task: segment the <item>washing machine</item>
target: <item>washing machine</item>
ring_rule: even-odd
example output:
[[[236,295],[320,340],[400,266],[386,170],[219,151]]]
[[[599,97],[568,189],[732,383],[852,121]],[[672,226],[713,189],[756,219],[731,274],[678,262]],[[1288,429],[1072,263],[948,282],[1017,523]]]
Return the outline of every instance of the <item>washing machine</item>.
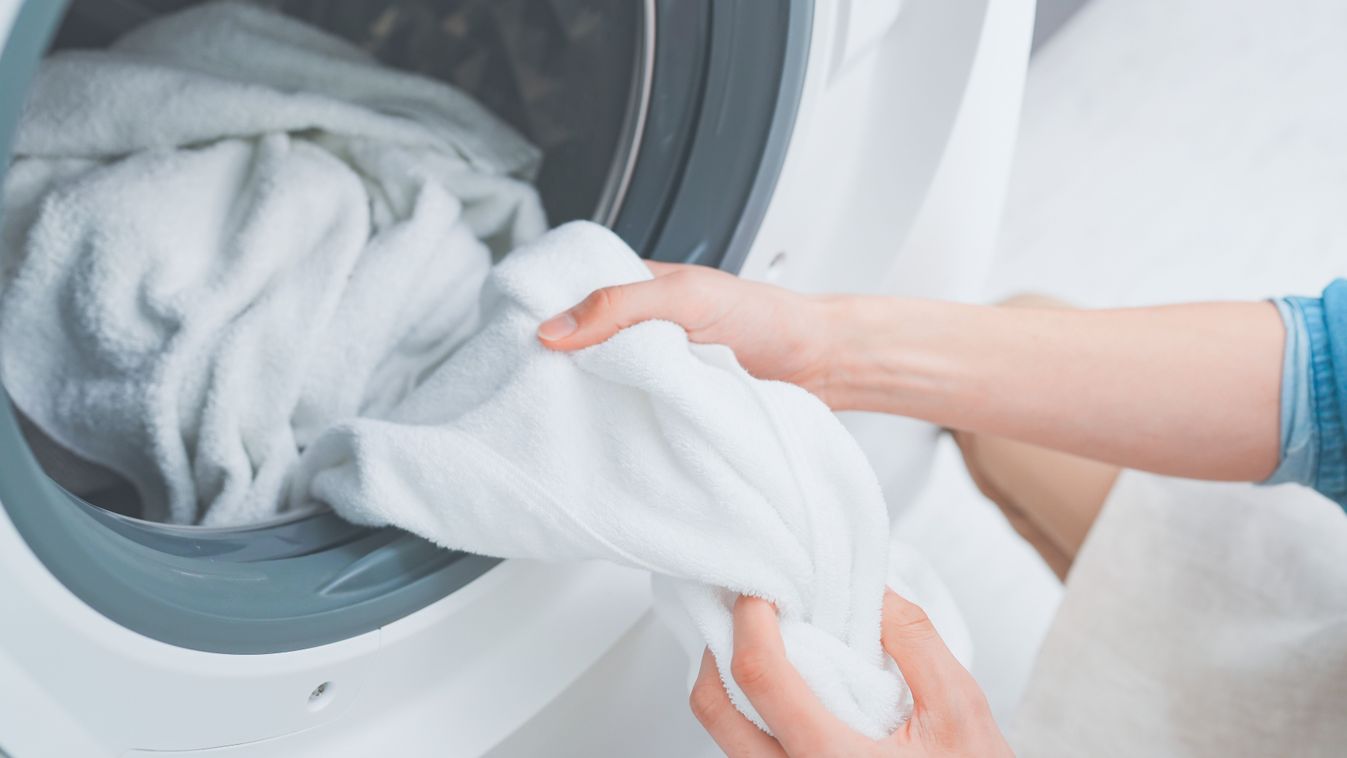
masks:
[[[67,492],[43,471],[8,400],[0,403],[0,755],[7,756],[588,756],[697,756],[716,752],[685,708],[690,662],[652,612],[648,576],[605,564],[545,565],[444,551],[398,530],[357,528],[320,509],[244,528],[174,527],[138,519],[134,501]],[[467,90],[537,144],[545,154],[537,184],[552,221],[589,218],[606,223],[647,258],[701,263],[803,290],[877,292],[967,300],[980,290],[1004,193],[1031,35],[1033,0],[260,0],[357,43],[388,64],[447,81]],[[0,146],[7,151],[33,71],[51,49],[98,46],[154,16],[193,4],[185,0],[0,0]],[[921,485],[935,431],[917,423],[863,416],[847,419],[885,480],[895,513]]]

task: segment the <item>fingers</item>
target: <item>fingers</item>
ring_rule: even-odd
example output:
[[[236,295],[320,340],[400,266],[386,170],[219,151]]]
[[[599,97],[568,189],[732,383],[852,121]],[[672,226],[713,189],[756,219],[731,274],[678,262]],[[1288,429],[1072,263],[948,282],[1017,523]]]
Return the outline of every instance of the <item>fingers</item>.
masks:
[[[549,348],[568,351],[578,349],[602,342],[623,328],[642,321],[659,318],[678,322],[679,300],[673,296],[664,280],[657,278],[631,284],[602,288],[595,291],[574,307],[544,322],[539,326],[538,335],[543,344]]]
[[[689,331],[697,329],[705,319],[706,304],[712,297],[706,285],[719,273],[701,266],[646,261],[655,278],[650,280],[598,289],[578,304],[542,323],[538,329],[538,337],[545,346],[557,350],[570,351],[600,343],[622,329],[645,320],[661,319],[680,324]]]
[[[854,735],[849,729],[825,709],[787,658],[780,632],[775,609],[764,599],[743,596],[738,599],[734,610],[732,676],[743,692],[789,754],[794,755],[816,754],[822,748],[836,745]]]
[[[647,260],[645,263],[655,277],[659,277],[685,270],[693,269],[695,267],[690,264],[681,264],[664,262]]]
[[[703,655],[700,670],[690,696],[690,706],[695,716],[725,754],[731,758],[786,758],[786,754],[777,741],[762,731],[738,711],[731,702],[721,680],[711,653],[708,649]]]
[[[916,704],[926,710],[943,714],[956,719],[974,703],[983,699],[977,684],[949,650],[922,609],[887,589],[884,600],[881,634],[882,645],[898,666],[908,684]]]

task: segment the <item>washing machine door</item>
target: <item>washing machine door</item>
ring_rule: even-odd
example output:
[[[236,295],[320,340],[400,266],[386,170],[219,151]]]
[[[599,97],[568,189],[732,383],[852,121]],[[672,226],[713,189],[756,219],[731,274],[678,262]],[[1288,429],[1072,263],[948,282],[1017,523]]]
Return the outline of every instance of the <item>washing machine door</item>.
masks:
[[[738,270],[765,209],[784,154],[803,80],[812,10],[809,0],[762,2],[755,0],[582,0],[544,4],[529,0],[439,0],[361,4],[344,0],[272,0],[269,4],[354,40],[391,64],[446,79],[470,91],[538,144],[546,154],[538,185],[553,222],[588,217],[607,223],[643,255],[662,260],[690,261]],[[314,647],[378,629],[465,587],[497,564],[494,559],[446,551],[398,530],[358,528],[325,511],[292,514],[249,528],[210,529],[152,523],[96,505],[63,489],[43,471],[7,398],[0,405],[0,529],[13,529],[51,575],[88,606],[133,632],[180,647],[220,653],[274,653]],[[27,86],[48,47],[99,44],[155,14],[192,4],[181,0],[0,2],[0,30],[13,19],[0,59],[0,143],[6,164]],[[449,42],[470,46],[488,65],[469,77],[425,51],[458,49],[444,40],[418,41],[409,36],[462,25],[424,24],[425,15],[458,14],[484,31]],[[556,86],[529,91],[519,83],[532,75],[554,76]],[[9,573],[12,592],[26,580]]]

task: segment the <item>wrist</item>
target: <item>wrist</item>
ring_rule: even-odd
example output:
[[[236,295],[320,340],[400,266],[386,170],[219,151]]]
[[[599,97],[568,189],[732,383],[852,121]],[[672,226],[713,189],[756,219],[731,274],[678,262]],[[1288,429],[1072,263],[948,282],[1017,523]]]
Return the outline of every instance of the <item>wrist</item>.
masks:
[[[976,317],[981,309],[936,301],[876,296],[832,296],[821,299],[826,338],[825,361],[827,399],[833,410],[863,410],[898,414],[940,422],[967,374],[962,344],[969,338],[972,325],[961,326],[961,321]]]
[[[901,337],[894,325],[899,322],[888,312],[895,308],[895,300],[890,298],[846,295],[831,295],[818,298],[822,319],[822,385],[829,405],[835,410],[881,410],[877,405],[878,396],[885,394],[883,385],[892,381],[893,366],[886,367],[890,356],[901,351]]]

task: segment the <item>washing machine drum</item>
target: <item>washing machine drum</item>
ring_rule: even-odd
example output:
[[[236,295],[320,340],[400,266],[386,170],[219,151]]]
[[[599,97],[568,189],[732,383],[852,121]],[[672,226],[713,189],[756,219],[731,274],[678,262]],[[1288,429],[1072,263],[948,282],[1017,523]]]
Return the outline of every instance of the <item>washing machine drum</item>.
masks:
[[[537,184],[552,223],[588,217],[609,225],[645,257],[739,268],[770,196],[797,107],[807,52],[811,6],[807,0],[768,3],[757,0],[469,0],[266,0],[266,4],[358,43],[388,64],[451,82],[472,94],[536,143],[545,154]],[[494,559],[446,551],[398,530],[358,528],[321,509],[246,528],[210,529],[156,524],[85,501],[60,488],[38,465],[7,399],[0,403],[0,505],[33,551],[59,580],[93,608],[133,631],[179,646],[228,653],[282,652],[327,643],[375,629],[460,589],[494,565]],[[191,0],[76,0],[22,3],[0,60],[0,145],[6,157],[26,88],[42,55],[51,48],[100,46],[153,16],[193,4]]]

